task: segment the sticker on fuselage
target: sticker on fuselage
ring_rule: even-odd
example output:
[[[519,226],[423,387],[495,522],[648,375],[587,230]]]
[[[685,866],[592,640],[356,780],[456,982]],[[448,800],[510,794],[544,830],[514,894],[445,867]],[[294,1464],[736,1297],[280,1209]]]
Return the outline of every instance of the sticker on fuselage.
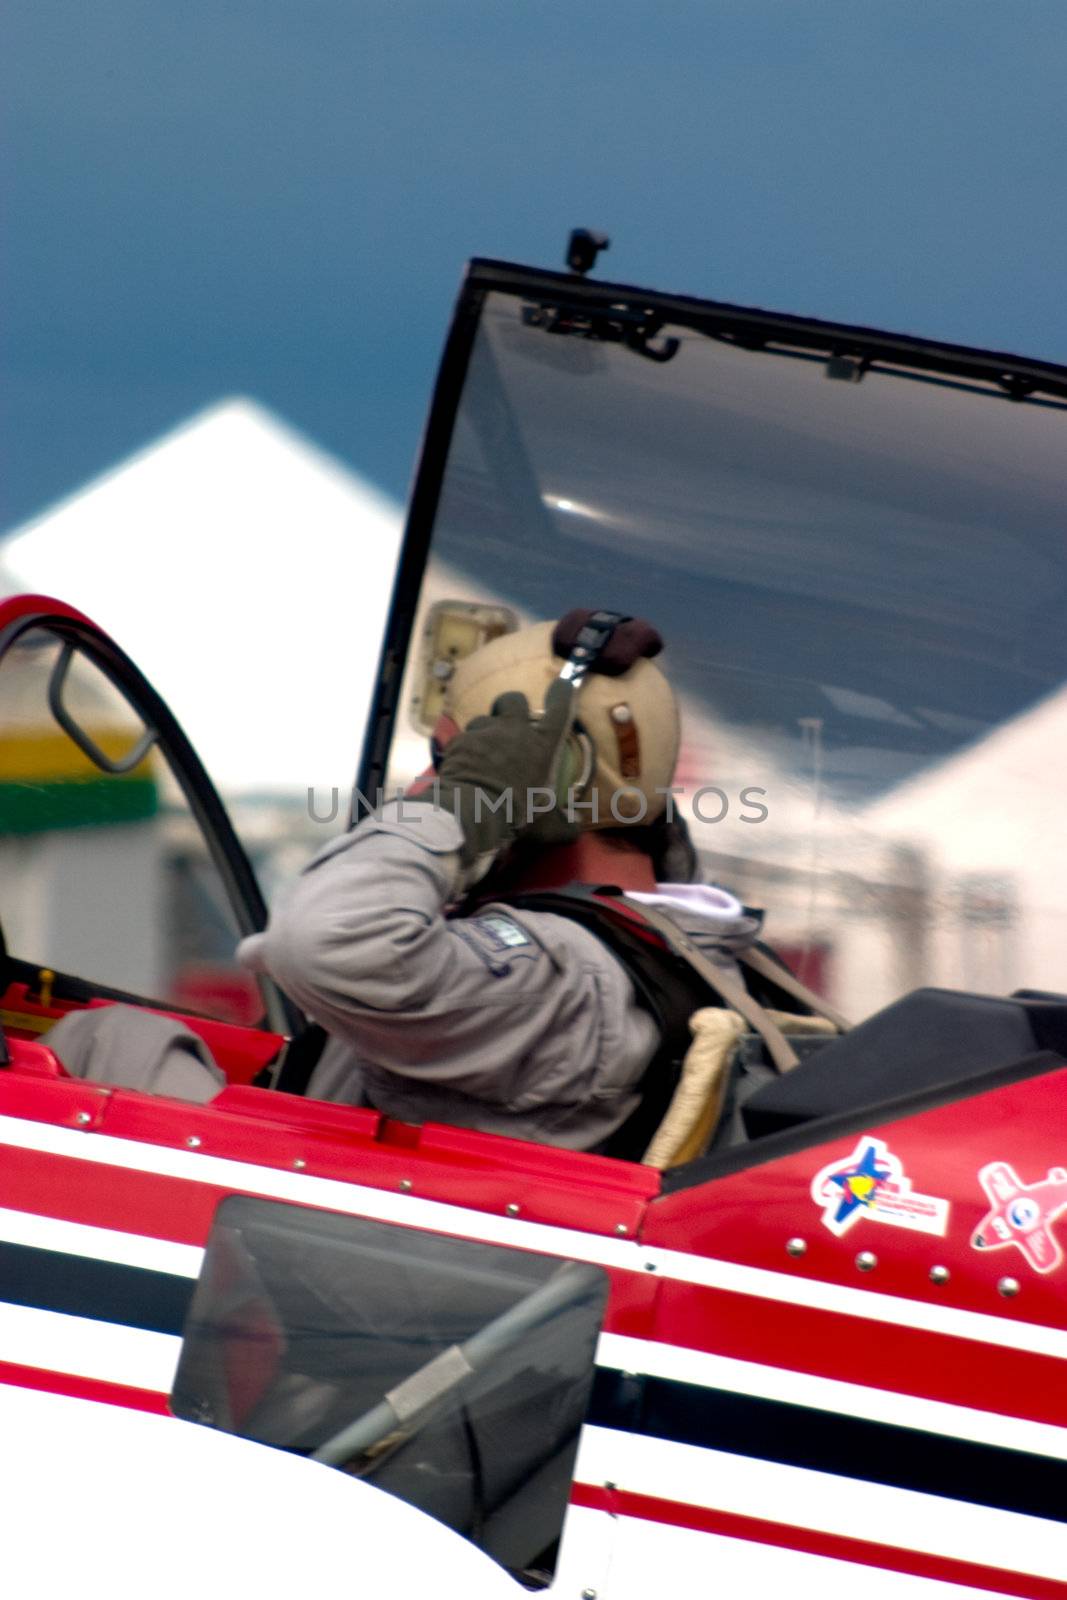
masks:
[[[812,1181],[811,1196],[823,1209],[821,1221],[837,1237],[844,1235],[861,1219],[943,1237],[948,1226],[949,1202],[945,1199],[916,1192],[905,1175],[901,1161],[881,1139],[864,1134],[851,1156],[824,1166]]]
[[[1067,1170],[1061,1167],[1050,1168],[1045,1178],[1030,1185],[1023,1184],[1011,1164],[995,1160],[983,1167],[977,1176],[992,1207],[971,1237],[972,1248],[995,1249],[1011,1244],[1017,1246],[1030,1266],[1041,1275],[1051,1272],[1063,1263],[1063,1251],[1051,1228],[1051,1223],[1067,1210]]]

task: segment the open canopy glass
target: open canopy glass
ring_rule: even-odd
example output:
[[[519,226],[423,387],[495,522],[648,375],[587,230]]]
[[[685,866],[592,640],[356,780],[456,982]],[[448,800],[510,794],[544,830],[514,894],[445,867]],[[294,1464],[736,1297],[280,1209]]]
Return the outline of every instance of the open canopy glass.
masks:
[[[1067,577],[1067,374],[1050,367],[788,319],[608,290],[553,277],[508,279],[476,267],[461,299],[416,493],[399,611],[410,615],[445,596],[513,606],[522,620],[553,618],[578,605],[647,616],[666,638],[665,666],[683,697],[683,752],[677,781],[707,873],[767,909],[767,935],[856,1017],[923,983],[1004,991],[1023,984],[1067,990],[1067,857],[1056,797],[1067,769],[1067,641],[1062,624]],[[409,725],[395,726],[389,776],[401,782],[426,763]],[[420,583],[411,576],[415,555],[428,557]]]

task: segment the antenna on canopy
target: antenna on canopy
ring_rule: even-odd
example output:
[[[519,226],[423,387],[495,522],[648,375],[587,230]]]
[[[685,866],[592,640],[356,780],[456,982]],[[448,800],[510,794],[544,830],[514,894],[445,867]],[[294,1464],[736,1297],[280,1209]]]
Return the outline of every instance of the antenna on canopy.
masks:
[[[569,238],[565,264],[571,272],[584,277],[595,264],[599,254],[610,247],[610,239],[605,233],[579,228],[571,231]]]

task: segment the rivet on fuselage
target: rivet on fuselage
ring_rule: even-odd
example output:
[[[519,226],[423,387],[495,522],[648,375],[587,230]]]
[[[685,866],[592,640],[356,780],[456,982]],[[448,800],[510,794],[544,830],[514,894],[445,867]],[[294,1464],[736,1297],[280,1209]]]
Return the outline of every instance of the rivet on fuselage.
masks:
[[[75,1116],[76,1123],[82,1126],[88,1125],[92,1121],[91,1113],[83,1110],[77,1112]]]
[[[785,1247],[787,1254],[791,1257],[798,1258],[803,1256],[807,1250],[807,1243],[803,1238],[797,1237],[793,1237],[788,1240]]]
[[[624,1223],[618,1223],[615,1227],[615,1233],[618,1235],[626,1235],[628,1232],[628,1226]]]
[[[298,1170],[302,1170],[306,1168],[306,1160],[298,1157],[294,1159],[292,1164],[294,1169]]]
[[[411,1190],[413,1186],[412,1180],[408,1178],[401,1178],[399,1182],[398,1186],[401,1191],[407,1192]]]
[[[514,1202],[513,1202],[507,1204],[506,1208],[506,1214],[511,1217],[519,1216],[521,1208],[519,1204]]]
[[[998,1293],[1005,1298],[1011,1298],[1016,1296],[1020,1291],[1020,1284],[1017,1279],[1010,1277],[1004,1277],[999,1280],[997,1286]]]
[[[190,1148],[199,1148],[202,1142],[200,1137],[195,1135],[191,1135],[186,1137],[185,1144]]]
[[[855,1257],[855,1265],[862,1272],[868,1272],[873,1270],[878,1264],[878,1258],[872,1251],[862,1251]]]
[[[949,1269],[942,1265],[935,1265],[931,1267],[929,1274],[930,1281],[934,1284],[940,1286],[946,1284],[950,1279],[951,1274]]]

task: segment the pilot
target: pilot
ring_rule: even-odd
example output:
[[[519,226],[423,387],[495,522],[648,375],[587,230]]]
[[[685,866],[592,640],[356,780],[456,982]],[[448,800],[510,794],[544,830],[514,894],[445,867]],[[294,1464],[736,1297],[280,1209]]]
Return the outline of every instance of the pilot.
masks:
[[[241,942],[242,963],[272,977],[329,1036],[307,1090],[313,1097],[372,1106],[388,1116],[416,1123],[432,1120],[583,1150],[605,1150],[639,1105],[643,1079],[662,1042],[662,1029],[625,960],[598,929],[596,915],[567,915],[564,885],[612,885],[636,903],[666,912],[696,943],[730,966],[732,949],[753,944],[759,921],[723,890],[694,885],[695,854],[671,804],[670,788],[679,746],[679,710],[670,683],[653,660],[662,642],[650,624],[611,613],[582,611],[493,640],[456,666],[435,736],[435,768],[415,789],[327,844],[279,899],[265,931]]]
[[[238,955],[247,968],[270,975],[322,1029],[327,1042],[306,1086],[311,1097],[372,1107],[399,1121],[439,1122],[662,1165],[711,1131],[721,1110],[726,1058],[746,1022],[760,1032],[779,1069],[797,1061],[775,1018],[753,997],[750,968],[768,964],[754,947],[761,921],[724,890],[694,883],[696,856],[671,802],[680,724],[675,694],[654,660],[663,643],[650,624],[614,613],[574,611],[563,619],[497,638],[457,665],[435,733],[433,767],[414,789],[326,845],[279,900],[264,931],[241,942]],[[226,1080],[201,1041],[173,1017],[118,1005],[72,1013],[52,1028],[48,1042],[74,1075],[197,1101],[212,1100]],[[765,1001],[809,1011],[814,997],[772,965]],[[639,932],[619,927],[618,908],[637,918]]]

